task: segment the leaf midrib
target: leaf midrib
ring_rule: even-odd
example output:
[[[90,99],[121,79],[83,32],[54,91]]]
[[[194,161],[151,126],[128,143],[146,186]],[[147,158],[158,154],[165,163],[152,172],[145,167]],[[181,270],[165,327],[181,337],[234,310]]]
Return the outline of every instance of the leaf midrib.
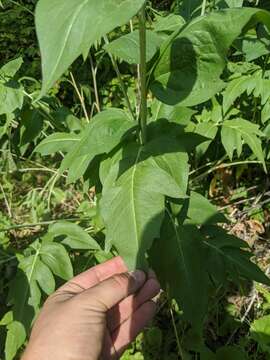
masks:
[[[34,274],[34,270],[40,254],[40,249],[38,249],[35,254],[34,257],[33,263],[31,268],[27,286],[26,285],[25,289],[22,299],[23,297],[23,305],[24,306],[20,307],[19,315],[19,319],[22,319],[22,311],[24,307],[27,302],[27,298],[28,290],[30,289],[33,275]]]
[[[83,8],[88,2],[90,0],[84,0],[84,1],[78,8],[75,12],[73,16],[69,26],[67,30],[67,33],[62,43],[62,47],[53,69],[51,72],[51,75],[48,80],[47,83],[50,83],[58,67],[62,57],[65,50],[68,39],[72,30],[73,26],[77,19],[79,14]]]
[[[180,252],[184,269],[185,276],[187,280],[186,284],[188,284],[189,292],[190,293],[192,294],[192,289],[190,285],[192,282],[189,278],[189,274],[185,260],[185,258],[181,244],[181,240],[180,240],[178,232],[173,218],[169,211],[166,209],[167,214],[168,214],[174,230],[177,242],[177,246]],[[191,303],[193,298],[191,295],[190,298]]]
[[[137,223],[137,219],[135,207],[135,197],[134,190],[135,176],[137,168],[138,161],[142,150],[143,149],[139,148],[138,151],[134,166],[133,167],[132,173],[131,176],[132,179],[131,184],[131,195],[132,201],[131,201],[134,218],[134,222],[136,242],[139,249],[138,229],[137,228],[138,224]]]

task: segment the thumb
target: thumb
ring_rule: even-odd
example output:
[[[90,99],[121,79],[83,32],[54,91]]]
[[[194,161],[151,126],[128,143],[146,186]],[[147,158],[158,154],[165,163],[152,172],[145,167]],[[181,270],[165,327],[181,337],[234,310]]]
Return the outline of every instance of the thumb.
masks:
[[[97,305],[102,311],[106,312],[127,297],[137,292],[142,286],[145,282],[146,276],[144,272],[139,270],[135,270],[137,271],[127,273],[117,274],[80,294],[79,296],[85,299],[88,304]]]

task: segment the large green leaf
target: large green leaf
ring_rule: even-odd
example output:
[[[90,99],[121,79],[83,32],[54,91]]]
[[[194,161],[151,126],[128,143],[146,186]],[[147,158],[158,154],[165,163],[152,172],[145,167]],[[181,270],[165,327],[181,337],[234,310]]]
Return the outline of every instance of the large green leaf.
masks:
[[[106,51],[115,56],[125,61],[130,64],[140,64],[140,53],[139,34],[139,30],[132,31],[133,32],[123,36],[113,41],[104,47]],[[150,61],[157,51],[160,46],[162,39],[156,34],[152,31],[148,30],[146,33],[146,62]]]
[[[42,59],[43,81],[42,94],[44,95],[54,83],[68,68],[75,59],[81,54],[86,54],[92,44],[106,34],[111,31],[116,27],[124,24],[139,11],[145,0],[43,0],[39,0],[36,10],[36,28],[41,51]]]
[[[151,265],[158,275],[164,289],[166,289],[171,297],[175,298],[181,307],[187,320],[190,321],[195,328],[202,331],[204,317],[207,309],[207,276],[205,264],[204,254],[202,246],[202,237],[196,227],[192,225],[177,226],[173,217],[169,214],[165,219],[164,223],[162,227],[160,239],[155,241],[150,252]]]
[[[74,182],[83,175],[91,161],[98,155],[108,153],[122,141],[129,132],[131,130],[137,126],[128,116],[123,110],[111,108],[113,109],[106,110],[100,113],[93,118],[90,123],[82,133],[81,136],[81,140],[68,152],[61,165],[61,171],[69,169],[68,182]]]
[[[144,153],[144,149],[135,145],[131,150],[127,149],[127,155],[124,155],[122,160],[114,165],[111,169],[105,180],[102,197],[100,205],[102,216],[106,226],[106,242],[116,247],[119,253],[124,259],[130,269],[141,268],[146,269],[146,261],[145,256],[146,252],[151,246],[153,239],[159,236],[159,231],[164,214],[165,202],[164,194],[165,195],[175,198],[183,197],[183,190],[167,170],[169,164],[163,157],[156,161],[150,154]],[[127,242],[127,233],[129,239]]]
[[[163,136],[165,137],[159,137],[151,141],[145,146],[144,151],[150,155],[153,159],[157,166],[165,171],[173,178],[180,188],[180,195],[185,197],[187,191],[189,172],[189,166],[188,162],[189,158],[185,146],[181,142],[175,139]]]
[[[172,35],[163,46],[161,50],[161,56],[154,71],[151,87],[154,94],[160,101],[173,105],[178,103],[184,106],[192,106],[203,102],[209,99],[225,86],[220,77],[226,65],[226,55],[232,43],[242,32],[258,22],[264,22],[270,29],[270,15],[266,11],[249,8],[241,9],[229,9],[217,11],[195,19],[177,33]]]
[[[49,234],[56,236],[64,235],[66,236],[62,243],[74,249],[96,250],[100,250],[100,247],[96,241],[85,231],[81,227],[76,224],[65,221],[60,221],[50,226],[49,230]]]

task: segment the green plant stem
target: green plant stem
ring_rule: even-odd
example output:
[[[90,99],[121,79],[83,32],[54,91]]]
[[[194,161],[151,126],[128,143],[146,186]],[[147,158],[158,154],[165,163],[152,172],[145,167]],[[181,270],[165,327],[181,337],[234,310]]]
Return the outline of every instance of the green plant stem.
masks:
[[[145,8],[145,4],[139,14],[139,22],[140,44],[140,123],[141,137],[141,141],[143,145],[147,142],[147,88],[146,81],[147,83],[146,75],[147,71],[146,54],[146,27]]]
[[[98,112],[102,111],[101,110],[100,102],[99,97],[98,87],[97,82],[97,70],[95,69],[93,59],[91,53],[89,55],[91,70],[93,83],[94,87],[94,91],[96,102],[96,107]]]
[[[109,54],[112,64],[116,74],[122,91],[124,96],[127,107],[134,121],[136,120],[135,116],[133,112],[131,104],[127,94],[127,90],[122,78],[119,68],[115,59],[113,55]],[[104,36],[105,43],[109,45],[109,41],[107,36]]]
[[[86,107],[84,99],[83,94],[80,92],[74,77],[72,72],[70,72],[71,82],[73,86],[81,104],[82,109],[87,122],[89,123],[89,118]]]
[[[202,4],[201,15],[201,16],[205,15],[206,7],[207,0],[203,0]]]
[[[178,353],[182,360],[184,358],[183,355],[183,353],[180,340],[178,333],[178,332],[174,316],[173,311],[171,307],[170,305],[170,313],[172,321],[174,331],[177,345],[178,351]]]
[[[12,213],[11,208],[9,204],[8,200],[3,187],[1,183],[0,184],[0,189],[3,195],[4,201],[5,204],[8,212],[9,217],[12,218]]]

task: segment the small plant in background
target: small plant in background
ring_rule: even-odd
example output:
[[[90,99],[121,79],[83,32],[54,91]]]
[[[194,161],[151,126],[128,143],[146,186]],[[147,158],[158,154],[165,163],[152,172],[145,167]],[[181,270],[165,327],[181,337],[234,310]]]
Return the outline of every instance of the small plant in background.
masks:
[[[230,178],[224,169],[237,167],[236,188],[248,163],[256,165],[260,176],[266,177],[269,157],[268,146],[270,89],[269,74],[270,14],[262,5],[249,7],[241,1],[178,1],[171,4],[173,11],[165,13],[153,9],[151,4],[142,0],[88,0],[66,1],[38,0],[35,12],[35,23],[42,61],[42,88],[34,78],[21,74],[23,62],[20,56],[0,68],[0,135],[2,179],[0,193],[6,215],[0,217],[0,270],[2,274],[0,292],[5,298],[4,304],[0,304],[1,326],[6,329],[0,336],[5,342],[5,360],[12,360],[24,344],[33,322],[45,298],[53,292],[58,284],[90,266],[119,254],[131,270],[138,268],[145,270],[150,266],[155,270],[165,292],[160,311],[166,306],[172,325],[164,333],[157,326],[150,329],[143,339],[139,339],[123,358],[130,359],[136,351],[136,358],[155,359],[163,352],[164,359],[245,359],[247,344],[233,346],[231,342],[240,327],[230,320],[237,311],[229,307],[223,309],[224,323],[223,329],[210,319],[214,318],[212,302],[217,305],[225,300],[231,283],[248,293],[247,283],[253,281],[270,286],[270,279],[252,260],[253,255],[247,241],[228,231],[230,219],[205,197],[206,189],[214,196],[216,189],[222,187],[223,195],[230,191]],[[249,341],[255,341],[262,352],[270,352],[265,328],[269,316],[263,312],[263,317],[252,323]],[[228,342],[210,343],[208,329],[216,329],[215,334],[231,332]],[[34,227],[47,230],[20,234],[27,241],[18,243],[18,232]],[[20,204],[13,203],[16,184],[25,184],[20,187]],[[30,223],[15,225],[13,219],[30,218]],[[267,289],[261,285],[259,292],[267,299]],[[256,201],[263,216],[265,203]],[[102,72],[106,75],[106,85],[102,86]],[[215,172],[209,188],[208,175]],[[42,177],[28,175],[35,172],[42,173]]]

